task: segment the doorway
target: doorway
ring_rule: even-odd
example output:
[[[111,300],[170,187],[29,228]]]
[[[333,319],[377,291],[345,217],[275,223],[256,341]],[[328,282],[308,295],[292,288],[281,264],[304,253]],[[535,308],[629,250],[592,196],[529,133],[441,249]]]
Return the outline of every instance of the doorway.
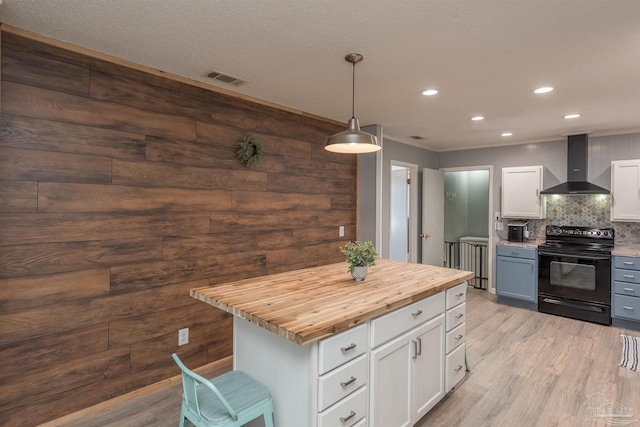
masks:
[[[393,260],[413,262],[417,261],[417,165],[391,160],[390,165],[390,201],[389,258]]]
[[[475,277],[469,281],[476,288],[485,289],[489,288],[493,260],[491,240],[492,178],[492,166],[483,166],[471,168],[444,169],[444,216],[445,266],[453,268],[457,268],[475,272]]]

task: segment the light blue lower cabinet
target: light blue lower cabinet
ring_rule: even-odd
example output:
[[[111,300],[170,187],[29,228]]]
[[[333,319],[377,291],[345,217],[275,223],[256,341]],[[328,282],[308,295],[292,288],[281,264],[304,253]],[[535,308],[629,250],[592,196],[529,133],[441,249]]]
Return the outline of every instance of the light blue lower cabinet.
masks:
[[[537,250],[533,249],[510,246],[502,246],[498,245],[496,248],[496,292],[498,296],[498,302],[530,309],[537,310],[538,291],[537,286]]]
[[[620,256],[614,256],[612,262],[612,324],[615,326],[623,327],[629,329],[640,330],[640,258]]]

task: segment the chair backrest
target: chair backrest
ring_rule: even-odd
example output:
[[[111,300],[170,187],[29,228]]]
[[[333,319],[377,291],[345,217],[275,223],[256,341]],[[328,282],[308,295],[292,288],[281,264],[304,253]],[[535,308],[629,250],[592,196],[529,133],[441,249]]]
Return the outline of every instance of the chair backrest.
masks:
[[[187,404],[190,410],[200,418],[202,418],[198,402],[197,387],[199,384],[203,384],[213,392],[227,410],[231,418],[235,421],[239,418],[237,414],[217,388],[208,380],[192,371],[185,366],[177,355],[173,352],[172,357],[181,370],[182,372],[183,395],[183,399]]]

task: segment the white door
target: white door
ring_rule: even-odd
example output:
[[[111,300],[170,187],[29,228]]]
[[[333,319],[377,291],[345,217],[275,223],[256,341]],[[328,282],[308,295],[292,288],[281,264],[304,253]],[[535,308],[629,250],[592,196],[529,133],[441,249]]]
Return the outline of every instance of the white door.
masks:
[[[418,208],[418,192],[417,188],[418,166],[414,164],[391,160],[389,206],[389,229],[388,240],[384,245],[382,257],[401,261],[418,262]]]
[[[392,165],[391,175],[390,214],[390,260],[408,261],[409,255],[409,204],[410,200],[409,187],[409,168]]]
[[[444,248],[444,172],[432,169],[424,168],[423,173],[422,208],[422,232],[420,237],[422,238],[422,263],[439,266],[443,266],[444,258],[443,254]]]

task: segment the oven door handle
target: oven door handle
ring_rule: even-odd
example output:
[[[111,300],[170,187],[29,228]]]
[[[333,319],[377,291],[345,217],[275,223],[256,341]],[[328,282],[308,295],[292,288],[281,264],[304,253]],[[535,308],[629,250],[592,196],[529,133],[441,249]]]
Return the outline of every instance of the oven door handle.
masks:
[[[601,313],[604,311],[602,308],[591,306],[582,305],[574,304],[569,302],[551,298],[547,298],[543,298],[543,302],[550,304],[569,307],[587,311],[591,311]]]
[[[541,256],[551,256],[572,257],[580,259],[595,260],[610,260],[610,256],[602,255],[604,256],[590,255],[581,255],[577,254],[554,252],[540,251],[537,253]]]

